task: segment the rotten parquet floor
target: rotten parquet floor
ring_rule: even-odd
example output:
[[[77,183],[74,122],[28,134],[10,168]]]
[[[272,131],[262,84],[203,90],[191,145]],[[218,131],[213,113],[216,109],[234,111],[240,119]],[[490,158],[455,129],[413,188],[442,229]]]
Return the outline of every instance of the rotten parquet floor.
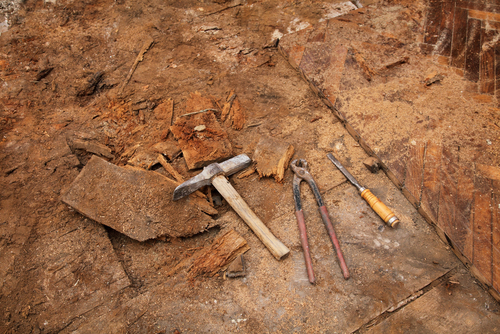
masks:
[[[431,1],[420,4],[408,2],[402,6],[396,4],[382,15],[376,7],[367,7],[287,36],[280,41],[280,50],[322,99],[342,121],[350,133],[367,152],[380,160],[387,174],[430,224],[435,225],[442,239],[450,243],[457,254],[498,300],[500,289],[500,205],[499,110],[496,99],[500,91],[500,46],[499,42],[500,4],[475,1]],[[432,85],[426,85],[424,80],[440,75],[443,79]]]

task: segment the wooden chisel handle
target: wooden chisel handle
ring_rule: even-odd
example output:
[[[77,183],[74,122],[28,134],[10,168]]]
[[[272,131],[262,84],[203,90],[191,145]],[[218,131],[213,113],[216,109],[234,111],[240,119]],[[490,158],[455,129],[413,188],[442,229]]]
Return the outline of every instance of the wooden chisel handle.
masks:
[[[399,223],[399,219],[395,215],[389,208],[374,195],[372,193],[369,189],[366,189],[361,192],[361,196],[370,206],[382,219],[386,223],[393,228],[397,227]]]
[[[269,250],[276,259],[280,260],[283,256],[287,255],[290,251],[281,241],[277,239],[249,207],[243,199],[223,175],[219,175],[212,178],[212,184],[224,198],[259,238]]]

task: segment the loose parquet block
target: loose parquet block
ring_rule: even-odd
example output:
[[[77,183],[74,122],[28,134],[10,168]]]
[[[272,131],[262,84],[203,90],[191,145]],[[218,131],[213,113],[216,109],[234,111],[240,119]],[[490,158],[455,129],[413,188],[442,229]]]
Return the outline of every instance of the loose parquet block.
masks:
[[[495,59],[494,38],[498,31],[491,30],[487,30],[483,28],[481,31],[481,42],[480,67],[480,92],[490,94],[494,92],[495,88]]]
[[[451,50],[452,36],[454,20],[454,14],[455,4],[452,2],[443,2],[441,8],[440,31],[436,45],[436,53],[443,56],[448,56],[451,54]]]
[[[425,27],[424,43],[431,44],[435,44],[438,40],[439,33],[440,23],[442,16],[442,2],[431,2],[429,8],[428,8],[426,29]]]
[[[467,41],[465,53],[465,72],[464,74],[465,78],[476,83],[479,79],[479,72],[480,62],[479,55],[481,51],[481,21],[474,19],[469,19],[467,25]]]

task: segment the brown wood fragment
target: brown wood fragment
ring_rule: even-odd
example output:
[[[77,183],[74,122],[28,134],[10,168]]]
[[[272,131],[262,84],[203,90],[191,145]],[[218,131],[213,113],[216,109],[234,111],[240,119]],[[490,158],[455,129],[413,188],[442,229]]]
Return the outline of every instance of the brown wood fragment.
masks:
[[[465,56],[465,72],[464,74],[465,78],[476,83],[479,79],[480,60],[481,46],[481,21],[474,19],[469,19],[467,25],[467,39]]]
[[[245,112],[241,105],[237,96],[233,90],[229,94],[223,107],[221,115],[221,121],[224,122],[236,130],[241,130],[244,126],[246,119]]]
[[[282,182],[285,171],[288,167],[294,153],[294,147],[291,145],[280,140],[269,137],[263,137],[258,143],[254,155],[254,161],[256,161],[256,169],[260,177],[274,177],[277,182]]]
[[[363,74],[368,81],[371,81],[373,76],[374,76],[378,73],[375,70],[368,66],[365,59],[364,58],[356,49],[352,48],[353,54],[356,61],[361,68],[363,72]]]
[[[408,63],[409,57],[406,56],[396,61],[390,63],[383,66],[382,67],[382,68],[378,70],[381,71],[385,69],[390,69],[397,66],[407,63]]]
[[[174,202],[172,198],[173,191],[177,185],[158,173],[146,171],[139,169],[122,168],[107,162],[99,157],[93,156],[63,196],[61,200],[89,218],[108,226],[136,240],[143,241],[163,236],[179,237],[197,234],[216,223],[193,203],[191,198]]]
[[[440,74],[437,74],[432,77],[425,80],[424,81],[425,86],[429,86],[435,83],[439,82],[444,79],[444,75]]]
[[[231,125],[235,130],[239,130],[243,129],[244,125],[245,125],[246,117],[244,109],[241,106],[239,99],[235,99],[231,108]]]
[[[78,139],[74,139],[71,144],[72,149],[79,149],[84,150],[90,153],[96,154],[110,159],[114,158],[114,156],[110,148],[104,145],[97,142],[91,141],[87,141]]]
[[[223,107],[220,119],[223,122],[227,119],[231,110],[231,107],[233,102],[236,97],[234,90],[231,90],[226,100],[226,102]]]
[[[203,167],[211,163],[225,160],[232,156],[232,148],[225,130],[221,127],[212,111],[204,113],[196,114],[191,116],[178,118],[172,126],[171,130],[177,140],[182,151],[187,165],[189,169],[194,169]],[[205,131],[195,131],[194,128],[200,125],[206,125]]]
[[[256,172],[256,170],[255,166],[251,166],[246,170],[241,173],[236,177],[239,179],[241,179],[249,176]]]
[[[372,173],[377,173],[380,168],[379,162],[377,158],[373,157],[369,157],[363,161],[364,166]]]
[[[250,249],[245,239],[242,237],[234,230],[230,230],[222,235],[217,237],[210,246],[203,250],[201,254],[188,269],[188,274],[191,279],[201,275],[213,276],[220,271],[225,270],[230,263],[237,257],[241,255]]]
[[[228,266],[226,276],[230,278],[243,277],[246,275],[243,257],[243,255],[240,255]]]

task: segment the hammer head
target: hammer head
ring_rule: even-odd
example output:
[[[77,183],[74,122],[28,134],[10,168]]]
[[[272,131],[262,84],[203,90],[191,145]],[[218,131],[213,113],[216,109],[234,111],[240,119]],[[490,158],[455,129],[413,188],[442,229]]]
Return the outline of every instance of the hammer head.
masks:
[[[192,193],[204,186],[211,184],[211,181],[214,176],[221,174],[228,176],[246,168],[251,165],[251,159],[245,153],[237,156],[220,163],[214,163],[204,167],[202,172],[189,180],[176,187],[173,194],[173,200],[175,201]]]

